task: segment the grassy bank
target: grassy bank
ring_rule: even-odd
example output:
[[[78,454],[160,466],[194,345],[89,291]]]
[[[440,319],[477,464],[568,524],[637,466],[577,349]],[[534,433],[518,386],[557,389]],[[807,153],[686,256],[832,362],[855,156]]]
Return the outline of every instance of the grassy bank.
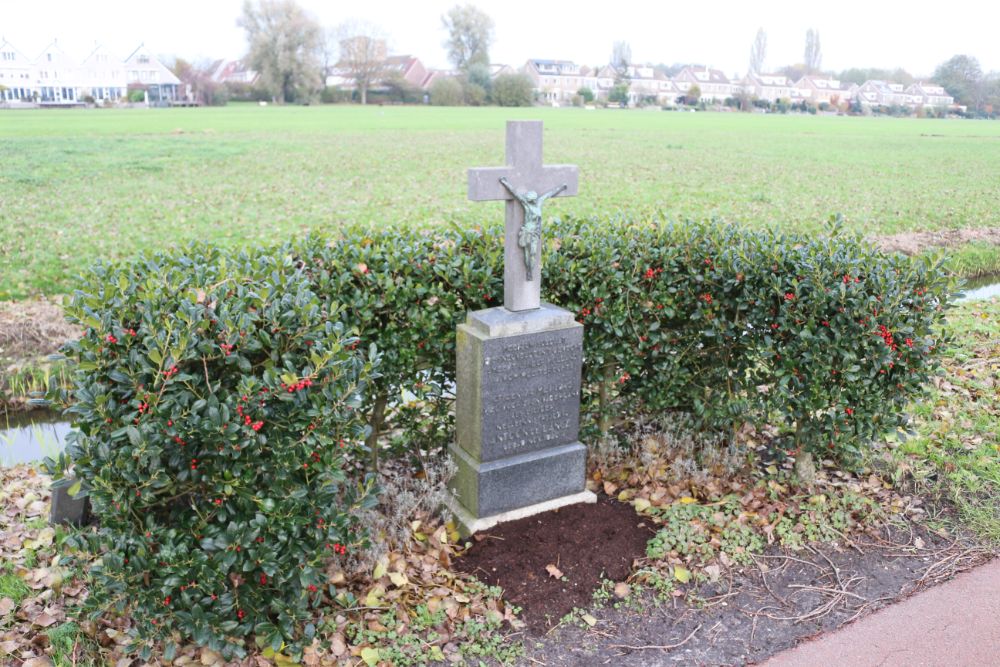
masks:
[[[848,227],[874,235],[908,231],[1000,226],[1000,194],[988,177],[1000,168],[1000,124],[934,120],[561,109],[461,109],[398,107],[232,107],[203,109],[3,112],[0,133],[6,157],[0,176],[0,300],[70,292],[76,268],[99,258],[116,258],[195,239],[224,243],[272,240],[353,222],[400,225],[480,222],[500,218],[501,204],[475,204],[465,198],[465,168],[503,163],[504,120],[535,117],[546,121],[545,161],[577,163],[581,170],[580,197],[551,203],[549,213],[660,210],[673,217],[710,217],[803,230],[819,229],[832,213],[843,213]],[[997,266],[996,253],[977,264]]]
[[[920,493],[946,499],[958,508],[960,523],[1000,545],[1000,400],[1000,300],[994,300],[963,304],[950,313],[949,328],[954,340],[945,353],[945,374],[936,381],[929,399],[914,405],[916,435],[896,444],[890,455],[899,478],[912,480]]]

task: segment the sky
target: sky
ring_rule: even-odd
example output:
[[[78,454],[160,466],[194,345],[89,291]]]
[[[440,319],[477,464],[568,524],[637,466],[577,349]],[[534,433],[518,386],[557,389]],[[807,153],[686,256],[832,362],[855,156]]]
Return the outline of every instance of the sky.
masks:
[[[496,21],[495,41],[490,51],[492,61],[520,66],[530,58],[566,59],[594,67],[608,62],[614,40],[628,41],[635,63],[699,63],[719,68],[729,75],[744,74],[757,28],[763,27],[769,36],[765,69],[802,61],[807,28],[819,30],[824,69],[838,71],[851,67],[903,67],[915,75],[931,75],[936,65],[961,52],[977,57],[985,71],[1000,70],[1000,41],[996,34],[1000,19],[1000,1],[969,0],[955,5],[894,0],[840,0],[836,2],[690,0],[686,2],[644,2],[625,0],[588,6],[581,2],[510,0],[472,0]],[[244,0],[0,0],[0,33],[32,59],[55,38],[68,54],[82,60],[98,41],[125,57],[142,41],[155,53],[194,60],[239,57],[245,53],[245,36],[236,23]],[[362,3],[298,0],[324,26],[332,27],[351,19],[370,21],[387,34],[390,53],[416,55],[429,67],[448,67],[441,16],[458,0],[367,0]]]

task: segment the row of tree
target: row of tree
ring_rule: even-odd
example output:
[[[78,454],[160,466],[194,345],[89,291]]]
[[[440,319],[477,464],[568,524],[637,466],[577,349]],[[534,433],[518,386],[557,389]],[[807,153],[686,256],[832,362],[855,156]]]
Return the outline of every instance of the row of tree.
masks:
[[[259,85],[269,92],[276,102],[296,101],[313,98],[324,87],[327,74],[334,69],[352,81],[361,103],[367,103],[368,91],[388,77],[385,69],[387,36],[379,27],[367,22],[349,21],[335,28],[326,30],[294,0],[246,0],[238,24],[245,30],[249,47],[247,64],[259,74]],[[492,86],[489,81],[489,50],[494,38],[494,23],[488,15],[471,4],[453,6],[441,19],[448,38],[444,42],[449,58],[463,79],[454,83],[463,88],[463,98],[475,103],[488,101]],[[406,87],[396,79],[388,83],[390,87]],[[477,67],[487,67],[484,79]]]
[[[325,28],[295,0],[246,0],[236,23],[245,31],[248,45],[246,66],[259,74],[254,91],[238,84],[224,86],[213,80],[210,62],[195,64],[180,58],[175,60],[173,71],[184,83],[190,85],[194,95],[204,104],[223,104],[233,92],[241,96],[266,98],[280,103],[310,101],[323,96],[327,76],[334,71],[351,80],[359,102],[367,103],[369,91],[377,84],[390,98],[402,101],[419,101],[424,93],[395,73],[386,70],[386,33],[370,22],[350,20],[335,27]],[[441,18],[447,36],[444,45],[459,75],[452,84],[444,84],[440,97],[447,97],[445,89],[460,88],[460,101],[474,104],[491,102],[495,86],[497,103],[510,103],[510,99],[523,100],[524,81],[519,79],[491,82],[489,76],[489,50],[494,38],[494,24],[489,16],[472,5],[456,5]]]

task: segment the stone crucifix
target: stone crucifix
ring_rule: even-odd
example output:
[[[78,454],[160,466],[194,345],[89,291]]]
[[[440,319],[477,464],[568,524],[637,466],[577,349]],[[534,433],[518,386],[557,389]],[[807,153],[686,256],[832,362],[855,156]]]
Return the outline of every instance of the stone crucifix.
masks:
[[[542,165],[542,133],[543,125],[541,121],[508,121],[506,131],[506,167],[468,169],[468,198],[473,201],[506,200],[504,263],[504,308],[516,312],[536,309],[540,307],[541,249],[542,203],[549,198],[576,195],[578,190],[578,169],[572,165]]]

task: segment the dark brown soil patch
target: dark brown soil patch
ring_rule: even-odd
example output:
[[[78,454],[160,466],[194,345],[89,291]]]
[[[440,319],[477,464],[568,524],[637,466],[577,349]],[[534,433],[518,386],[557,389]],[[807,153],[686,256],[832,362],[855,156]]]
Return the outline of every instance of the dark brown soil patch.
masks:
[[[593,591],[598,588],[602,579],[621,581],[631,574],[634,560],[645,556],[646,543],[654,534],[652,523],[639,516],[632,506],[600,496],[597,505],[579,504],[500,525],[474,536],[475,543],[454,565],[457,570],[473,574],[486,583],[503,587],[506,601],[522,608],[521,618],[528,624],[529,631],[537,634],[554,625],[575,607],[584,608],[591,606]],[[562,578],[553,577],[546,568],[551,565],[563,574]]]
[[[892,527],[848,543],[812,545],[796,552],[770,547],[753,565],[724,572],[716,583],[707,583],[691,591],[695,594],[657,603],[648,596],[627,606],[591,610],[598,622],[592,627],[564,623],[556,633],[526,644],[529,651],[521,665],[543,664],[552,667],[671,667],[675,665],[744,665],[757,663],[806,639],[835,629],[990,559],[992,551],[975,543],[974,538],[945,538],[916,523]]]

